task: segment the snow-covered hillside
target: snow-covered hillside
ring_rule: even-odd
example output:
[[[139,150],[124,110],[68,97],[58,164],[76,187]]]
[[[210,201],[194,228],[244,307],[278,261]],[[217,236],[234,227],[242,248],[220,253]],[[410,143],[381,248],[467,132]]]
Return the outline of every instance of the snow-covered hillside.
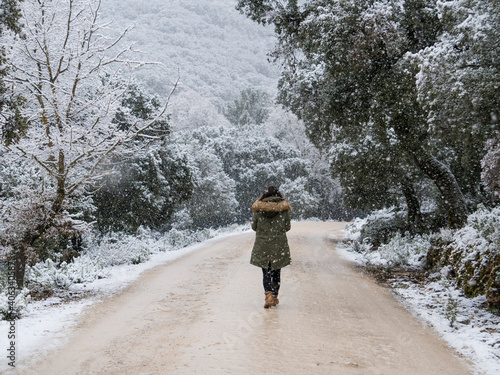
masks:
[[[251,87],[270,93],[274,92],[278,75],[277,67],[269,63],[267,55],[274,43],[273,28],[259,26],[235,10],[236,0],[107,0],[102,3],[102,15],[114,21],[112,29],[124,29],[130,25],[136,25],[127,37],[127,42],[135,42],[135,48],[143,52],[139,55],[142,60],[160,62],[161,66],[152,66],[138,73],[138,78],[145,81],[148,87],[159,93],[165,93],[170,87],[169,83],[180,75],[180,91],[191,90],[218,103],[231,99],[243,89]]]

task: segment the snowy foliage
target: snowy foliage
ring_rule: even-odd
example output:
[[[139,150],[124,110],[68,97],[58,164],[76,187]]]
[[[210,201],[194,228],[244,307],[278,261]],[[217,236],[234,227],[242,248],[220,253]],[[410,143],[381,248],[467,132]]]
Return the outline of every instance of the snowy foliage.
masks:
[[[2,223],[0,227],[0,254],[5,257],[12,249],[13,245],[30,233],[36,233],[39,227],[51,222],[53,226],[42,235],[27,251],[26,255],[32,262],[40,259],[41,254],[37,254],[33,246],[38,247],[42,246],[47,248],[47,242],[61,235],[71,235],[76,231],[84,233],[90,229],[89,224],[80,217],[79,212],[93,209],[92,204],[83,197],[70,199],[66,201],[62,211],[55,216],[52,213],[52,203],[55,199],[54,193],[50,191],[50,181],[44,181],[39,167],[23,160],[16,164],[0,166],[0,177],[2,182],[0,186],[0,216]]]
[[[268,95],[264,92],[260,92],[254,89],[246,89],[241,91],[239,98],[235,99],[233,103],[230,103],[224,111],[225,116],[232,124],[237,126],[254,125],[259,125],[265,122],[269,114],[269,108],[271,104],[271,101]]]
[[[492,244],[495,244],[498,251],[500,251],[500,207],[489,209],[480,205],[479,209],[468,217],[468,226],[472,228],[477,234],[477,236],[482,238]],[[457,238],[468,237],[461,234],[468,230],[465,228],[457,232]]]
[[[272,136],[278,139],[283,143],[290,145],[297,149],[304,158],[316,160],[320,162],[321,159],[318,154],[318,150],[311,143],[306,134],[306,130],[303,122],[298,119],[294,114],[280,106],[274,105],[269,110],[269,115],[263,126],[267,136]]]
[[[199,231],[174,229],[165,233],[153,232],[143,228],[134,236],[128,234],[115,232],[101,236],[86,236],[81,254],[70,263],[57,261],[51,259],[28,266],[26,272],[26,288],[17,293],[14,305],[15,316],[6,315],[10,311],[7,302],[7,289],[0,281],[0,316],[5,319],[18,318],[28,309],[31,296],[42,298],[53,295],[68,299],[73,295],[81,295],[83,285],[88,284],[100,279],[106,279],[110,276],[114,267],[126,265],[134,265],[148,262],[154,254],[162,253],[177,250],[228,232],[237,232],[248,229],[244,227],[231,226],[220,230],[204,229]]]
[[[419,268],[425,265],[426,256],[431,244],[429,236],[427,235],[404,236],[396,232],[396,235],[386,244],[382,244],[376,252],[366,255],[367,262],[374,265],[381,265],[385,267],[402,266],[412,268]]]
[[[394,223],[403,221],[400,217],[398,220],[399,213],[393,209],[380,210],[371,214],[364,219],[357,219],[351,224],[347,226],[348,233],[346,238],[352,245],[353,250],[362,255],[363,262],[367,265],[373,266],[392,267],[399,266],[411,268],[420,268],[426,265],[425,259],[432,242],[432,236],[428,235],[412,235],[399,231],[394,231]]]
[[[18,291],[12,304],[9,304],[9,297],[6,291],[0,291],[0,318],[4,320],[11,320],[20,318],[26,310],[31,299],[29,289],[25,288],[20,291]]]
[[[308,186],[309,182],[306,176],[302,177],[299,177],[294,180],[285,181],[279,188],[286,193],[289,201],[293,202],[294,217],[302,219],[308,217],[319,208],[320,202],[314,194],[308,191]]]
[[[456,232],[453,237],[451,242],[439,244],[432,256],[433,266],[442,267],[448,266],[452,276],[456,278],[457,285],[461,287],[468,296],[486,295],[488,303],[491,307],[499,308],[500,302],[500,208],[489,209],[482,207],[468,217],[468,225]]]
[[[485,144],[487,140],[495,136],[499,130],[498,113],[500,93],[500,66],[498,62],[500,51],[497,40],[500,23],[500,10],[498,1],[458,1],[438,1],[436,7],[441,25],[441,35],[436,43],[407,58],[418,64],[418,72],[415,77],[419,101],[427,115],[428,132],[433,136],[437,154],[450,165],[465,194],[477,204],[485,199],[477,199],[482,171],[484,180],[484,171],[480,166],[486,151]]]
[[[484,130],[480,127],[497,124],[498,98],[494,97],[498,90],[498,65],[496,59],[500,52],[497,41],[497,36],[499,21],[497,1],[472,1],[454,0],[456,1],[437,2],[437,10],[444,29],[439,41],[418,53],[419,71],[416,77],[420,100],[428,110],[430,127],[436,132],[458,132],[463,135],[465,128],[473,134]]]
[[[43,296],[45,292],[51,294],[55,290],[65,290],[75,283],[81,283],[90,282],[98,278],[103,278],[106,274],[104,270],[104,262],[98,257],[89,257],[83,256],[77,258],[71,263],[64,262],[57,264],[49,258],[44,262],[37,263],[27,269],[26,282],[27,286],[32,294]]]
[[[489,140],[487,144],[487,152],[482,161],[482,178],[485,184],[487,189],[493,194],[495,201],[500,202],[500,135],[496,135],[498,136]]]
[[[368,244],[373,247],[377,247],[387,242],[397,233],[405,233],[406,223],[405,217],[407,213],[392,207],[391,208],[374,211],[361,221],[356,221],[350,231],[354,231],[351,237],[359,233],[359,237],[353,239],[362,243]]]
[[[143,263],[149,260],[152,254],[176,250],[187,246],[191,244],[211,238],[224,230],[202,230],[198,231],[174,229],[164,233],[155,232],[141,227],[136,234],[132,235],[118,232],[114,232],[101,236],[89,237],[84,245],[84,249],[80,258],[84,259],[81,266],[77,265],[77,269],[83,267],[91,261],[90,265],[91,272],[86,272],[87,276],[93,279],[99,277],[99,270],[105,267],[109,267],[126,264],[136,264]],[[75,282],[84,282],[84,280]]]
[[[193,167],[195,190],[192,202],[186,206],[196,226],[202,224],[212,226],[216,226],[236,220],[240,222],[251,218],[250,206],[264,188],[270,184],[278,185],[284,193],[297,208],[291,212],[296,217],[316,216],[322,197],[310,186],[315,177],[311,172],[312,161],[303,158],[300,152],[294,144],[266,134],[272,128],[267,124],[241,127],[225,126],[200,128],[175,134],[172,141],[185,152],[190,163],[196,163]]]
[[[195,91],[190,91],[184,90],[178,93],[172,98],[172,102],[169,108],[170,122],[173,131],[194,130],[201,127],[220,126],[229,126],[229,122],[226,118],[216,106],[215,104]]]
[[[143,102],[143,115],[134,113],[127,106],[134,70],[143,64],[123,59],[123,55],[129,48],[118,50],[122,35],[112,41],[104,32],[106,25],[100,23],[99,16],[100,1],[88,0],[61,1],[57,0],[31,1],[22,2],[23,37],[11,37],[12,51],[9,62],[9,79],[15,83],[15,93],[27,99],[21,111],[28,122],[28,128],[17,140],[4,143],[0,154],[4,164],[36,167],[37,177],[26,186],[7,186],[16,196],[2,202],[2,217],[10,225],[2,232],[1,244],[6,252],[16,250],[16,278],[20,287],[23,282],[25,261],[27,256],[36,251],[36,242],[60,236],[74,236],[83,229],[72,218],[69,212],[75,213],[78,206],[75,202],[79,200],[86,188],[100,180],[110,170],[100,168],[113,156],[124,158],[138,155],[147,143],[137,141],[143,136],[149,140],[160,138],[166,133],[164,116],[166,104],[149,107]]]
[[[375,213],[362,220],[357,220],[349,226],[347,239],[363,264],[368,265],[386,267],[401,266],[406,268],[431,269],[442,272],[444,276],[448,277],[469,296],[485,295],[489,304],[493,307],[498,308],[500,300],[500,270],[499,266],[500,256],[500,208],[489,209],[482,206],[468,217],[467,225],[459,230],[442,230],[438,233],[427,235],[411,235],[396,233],[386,242],[374,247],[373,238],[369,235],[373,229],[373,222],[378,221],[382,227],[384,222],[390,222],[394,220],[396,212],[386,210]]]
[[[25,100],[11,92],[11,85],[7,77],[9,69],[7,64],[11,50],[11,45],[5,39],[4,35],[9,35],[10,33],[17,34],[21,32],[21,26],[19,22],[20,14],[19,1],[15,0],[2,0],[0,3],[0,38],[2,38],[0,46],[0,143],[8,143],[18,138],[25,129],[25,123],[19,112],[19,108]]]
[[[408,221],[415,228],[423,227],[421,201],[435,200],[436,213],[452,227],[458,228],[465,224],[469,204],[474,205],[485,200],[480,188],[481,160],[485,154],[484,142],[498,131],[497,111],[498,107],[498,1],[438,1],[434,0],[344,1],[309,0],[297,2],[239,0],[238,9],[257,22],[274,24],[278,42],[272,54],[283,64],[278,99],[304,121],[309,138],[318,147],[329,152],[333,173],[340,178],[347,204],[364,209],[376,209],[400,204],[404,199],[409,210]]]
[[[193,94],[209,100],[220,109],[237,96],[242,90],[252,87],[274,96],[278,73],[276,67],[267,62],[267,53],[274,43],[272,29],[259,27],[235,10],[236,0],[192,0],[174,1],[154,0],[148,1],[146,6],[135,0],[106,0],[102,6],[104,16],[111,21],[115,32],[119,25],[136,25],[125,38],[126,42],[134,43],[134,49],[139,50],[142,56],[147,56],[148,61],[155,61],[160,64],[149,66],[138,73],[138,78],[154,92],[162,94],[168,93],[169,79],[180,74],[179,95]]]
[[[21,158],[34,160],[47,175],[57,180],[59,175],[64,174],[67,193],[71,194],[92,177],[96,169],[108,155],[119,150],[133,154],[138,151],[125,146],[150,127],[157,124],[158,117],[142,119],[136,117],[127,129],[123,129],[120,123],[112,121],[129,86],[131,70],[140,65],[123,61],[120,55],[108,55],[110,47],[115,45],[119,40],[110,40],[101,33],[104,26],[97,22],[99,3],[92,0],[79,0],[68,3],[48,0],[41,3],[26,1],[23,6],[23,20],[27,37],[16,42],[16,53],[12,58],[13,79],[17,81],[18,89],[28,100],[26,115],[32,125],[24,138],[14,147],[10,147],[5,157],[10,156],[13,162]],[[161,109],[156,115],[162,115]]]
[[[180,210],[184,210],[183,215],[176,216],[175,220],[184,219],[185,223],[173,223],[178,227],[183,227],[188,220],[194,228],[213,227],[219,227],[231,223],[237,211],[238,205],[235,195],[235,182],[228,177],[224,171],[222,162],[215,153],[213,149],[201,139],[197,138],[196,134],[202,135],[203,131],[198,130],[194,134],[189,132],[175,135],[173,147],[177,148],[187,161],[187,165],[192,174],[193,194],[191,199],[180,206]]]
[[[191,198],[193,189],[192,174],[185,157],[177,155],[164,144],[150,146],[147,153],[123,162],[119,162],[114,167],[115,173],[104,178],[102,183],[98,184],[90,194],[96,208],[91,214],[96,218],[96,227],[102,232],[112,230],[133,233],[142,225],[156,230],[165,230],[172,216],[180,203]]]

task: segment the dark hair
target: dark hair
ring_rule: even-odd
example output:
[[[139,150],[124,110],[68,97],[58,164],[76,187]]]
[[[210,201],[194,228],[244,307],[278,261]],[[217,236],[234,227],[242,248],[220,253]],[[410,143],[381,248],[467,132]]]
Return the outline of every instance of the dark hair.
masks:
[[[261,196],[260,196],[258,200],[262,200],[269,197],[275,196],[279,197],[284,198],[283,194],[279,191],[278,187],[274,186],[275,185],[271,185],[269,186],[268,186]]]

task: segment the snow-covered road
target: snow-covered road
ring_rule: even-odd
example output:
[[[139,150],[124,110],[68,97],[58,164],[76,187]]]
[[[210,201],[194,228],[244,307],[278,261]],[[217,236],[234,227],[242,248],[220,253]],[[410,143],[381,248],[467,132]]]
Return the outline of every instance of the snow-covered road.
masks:
[[[261,283],[261,270],[248,264],[254,235],[247,233],[222,239],[172,262],[149,270],[123,292],[91,307],[85,312],[66,345],[51,353],[23,374],[230,374],[467,374],[472,373],[432,330],[424,326],[398,303],[387,289],[381,287],[338,255],[329,237],[342,235],[343,223],[293,223],[289,237],[293,263],[283,270],[279,307],[263,309],[264,294]]]

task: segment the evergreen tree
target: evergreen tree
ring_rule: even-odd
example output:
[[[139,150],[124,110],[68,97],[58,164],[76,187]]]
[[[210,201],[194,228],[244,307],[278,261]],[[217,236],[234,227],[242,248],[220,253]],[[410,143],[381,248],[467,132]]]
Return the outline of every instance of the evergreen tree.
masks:
[[[313,200],[309,177],[310,163],[301,157],[300,152],[276,138],[265,135],[265,129],[261,126],[252,125],[243,129],[235,127],[204,127],[174,136],[173,141],[189,152],[188,158],[192,160],[195,190],[193,198],[197,204],[190,203],[190,212],[199,216],[203,212],[205,225],[209,222],[211,226],[218,226],[232,222],[246,222],[251,216],[251,205],[265,187],[271,184],[290,187],[290,193],[294,195],[291,201],[302,202],[303,209],[294,209],[292,213],[297,218],[304,214],[314,212],[320,199]]]
[[[475,155],[470,156],[464,148],[467,143],[469,149],[490,133],[483,129],[474,133],[466,143],[455,136],[445,149],[446,137],[429,124],[435,114],[422,98],[422,75],[426,73],[422,65],[418,64],[416,57],[429,51],[440,43],[447,28],[458,30],[460,18],[449,21],[442,18],[443,5],[433,0],[391,1],[352,1],[318,0],[305,1],[299,5],[297,1],[241,0],[237,7],[257,22],[274,24],[279,43],[273,54],[284,65],[279,87],[279,100],[305,121],[308,136],[317,147],[333,151],[336,163],[332,168],[345,176],[341,181],[352,196],[360,195],[360,202],[370,195],[379,197],[382,205],[390,204],[392,194],[386,194],[399,188],[411,212],[409,219],[419,221],[418,204],[415,187],[423,175],[432,180],[439,192],[439,198],[446,211],[448,223],[451,227],[458,227],[465,223],[468,209],[464,193],[471,190],[465,186],[468,179],[477,188],[479,181],[477,172],[472,172],[473,178],[462,177],[465,169],[456,168],[462,158],[477,170],[480,159]],[[476,21],[484,18],[476,9],[469,7]],[[486,103],[495,92],[489,89],[487,95],[482,95]],[[351,159],[340,149],[344,146],[350,149]],[[371,149],[360,150],[366,142],[371,143]],[[387,191],[382,195],[375,195],[385,187]],[[465,128],[464,133],[469,134],[474,128]],[[362,185],[366,186],[364,190],[355,190]]]
[[[491,192],[494,202],[500,203],[500,134],[487,142],[487,153],[482,161],[482,178],[484,182],[487,191]]]
[[[147,148],[147,152],[124,160],[117,156],[107,165],[102,168],[110,174],[89,191],[96,208],[94,214],[100,231],[118,230],[119,231],[134,232],[141,226],[157,230],[164,230],[168,224],[178,205],[191,197],[193,188],[191,172],[187,166],[186,159],[174,154],[167,146],[167,137],[170,133],[169,124],[165,118],[160,118],[152,128],[145,131],[143,136],[136,138],[134,147]],[[136,84],[132,84],[122,98],[121,105],[117,110],[112,123],[116,124],[121,131],[128,131],[138,121],[152,121],[157,111],[161,109],[161,104],[157,97],[148,95]]]
[[[92,194],[93,201],[96,208],[94,215],[96,219],[98,229],[103,232],[110,231],[122,231],[133,233],[141,226],[157,230],[165,230],[173,214],[180,204],[191,197],[193,188],[191,173],[187,166],[187,161],[164,148],[156,148],[158,149],[149,151],[147,155],[122,163],[113,174],[107,177]]]
[[[479,0],[470,1],[457,0],[440,3],[438,10],[443,29],[439,41],[413,55],[414,60],[418,65],[417,87],[419,100],[426,112],[428,125],[439,153],[440,158],[447,161],[457,178],[463,191],[471,203],[485,202],[480,183],[481,161],[486,152],[485,142],[499,132],[500,84],[500,46],[498,42],[498,35],[500,28],[500,2],[492,0]]]
[[[224,112],[225,116],[233,125],[240,126],[251,125],[249,124],[258,125],[263,124],[269,115],[270,100],[268,95],[265,93],[251,88],[240,91],[240,97],[234,100],[234,102],[227,107]]]
[[[12,93],[5,80],[9,72],[8,63],[8,48],[11,47],[10,40],[12,40],[5,35],[10,33],[17,34],[21,33],[21,26],[19,22],[21,14],[18,0],[5,0],[0,3],[0,40],[2,43],[0,45],[0,132],[1,142],[7,145],[17,141],[26,132],[27,122],[21,114],[20,108],[24,104],[24,99],[20,96]]]

